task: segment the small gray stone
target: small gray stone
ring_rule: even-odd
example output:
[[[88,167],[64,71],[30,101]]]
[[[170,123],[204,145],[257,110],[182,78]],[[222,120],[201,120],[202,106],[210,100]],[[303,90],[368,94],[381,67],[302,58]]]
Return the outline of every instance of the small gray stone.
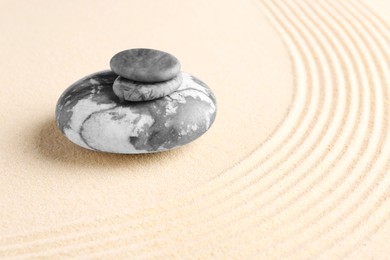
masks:
[[[216,101],[212,92],[202,81],[186,73],[182,73],[182,83],[176,91],[164,97],[150,101],[142,102],[123,102],[114,94],[112,87],[117,75],[111,71],[103,71],[88,76],[78,81],[65,90],[58,101],[56,109],[56,119],[57,125],[64,135],[71,141],[85,148],[97,151],[130,154],[158,152],[173,149],[193,141],[206,132],[214,122],[216,115]]]
[[[182,82],[182,76],[180,72],[177,76],[170,80],[161,82],[153,83],[146,83],[129,80],[122,77],[118,77],[113,84],[113,90],[116,95],[122,100],[131,101],[148,101],[152,100],[157,99],[170,94],[177,90],[180,86]]]
[[[131,49],[120,52],[113,56],[110,62],[111,69],[118,75],[130,80],[151,83],[165,81],[172,79],[180,72],[180,63],[177,58],[172,55],[162,51],[150,49]]]

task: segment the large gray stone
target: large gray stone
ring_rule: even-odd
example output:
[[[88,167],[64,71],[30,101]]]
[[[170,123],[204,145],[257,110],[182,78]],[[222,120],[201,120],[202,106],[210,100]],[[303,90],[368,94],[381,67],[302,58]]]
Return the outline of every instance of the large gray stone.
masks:
[[[135,81],[129,80],[122,77],[118,77],[113,84],[113,90],[116,95],[122,100],[133,101],[148,101],[152,100],[157,99],[170,94],[177,90],[180,86],[182,82],[182,76],[180,72],[177,76],[170,80],[161,82],[153,83],[146,83]]]
[[[130,154],[157,152],[172,149],[188,143],[196,139],[206,132],[213,123],[216,115],[216,100],[210,89],[198,79],[186,73],[182,73],[183,81],[178,90],[167,96],[152,101],[140,102],[123,102],[113,93],[112,86],[118,75],[110,71],[103,71],[88,76],[71,85],[59,98],[56,109],[56,119],[58,127],[69,140],[85,148],[97,151]]]
[[[110,62],[111,69],[118,75],[131,80],[151,83],[165,81],[172,79],[180,72],[180,63],[177,58],[170,54],[162,51],[150,49],[131,49],[120,52],[113,56]]]

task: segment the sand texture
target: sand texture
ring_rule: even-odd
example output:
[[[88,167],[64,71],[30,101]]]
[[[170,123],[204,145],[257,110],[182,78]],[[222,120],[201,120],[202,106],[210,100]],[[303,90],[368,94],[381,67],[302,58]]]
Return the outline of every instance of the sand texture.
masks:
[[[0,258],[39,259],[77,258],[124,259],[141,258],[164,259],[230,259],[387,259],[390,254],[390,59],[390,24],[386,20],[390,13],[390,4],[387,0],[365,1],[276,0],[118,1],[99,0],[71,1],[5,1],[0,1],[0,122]],[[192,143],[169,152],[139,155],[120,155],[99,153],[76,146],[64,137],[55,125],[55,106],[60,95],[68,86],[86,75],[109,68],[109,59],[118,51],[139,47],[158,49],[171,53],[180,60],[182,69],[202,79],[213,91],[218,101],[218,116],[208,132]]]

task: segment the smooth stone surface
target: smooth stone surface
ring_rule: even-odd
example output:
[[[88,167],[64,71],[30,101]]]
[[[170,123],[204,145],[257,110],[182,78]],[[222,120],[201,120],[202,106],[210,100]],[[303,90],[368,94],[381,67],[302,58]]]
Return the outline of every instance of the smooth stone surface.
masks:
[[[181,66],[179,60],[171,54],[162,51],[150,49],[141,49],[131,49],[120,52],[113,56],[110,62],[110,66],[113,71],[120,76],[135,81],[152,83],[170,80],[176,76],[180,71]]]
[[[131,154],[157,152],[172,149],[188,143],[196,139],[206,132],[214,122],[216,115],[216,100],[211,90],[202,81],[186,73],[182,73],[183,81],[178,90],[171,94],[162,98],[151,101],[141,102],[121,102],[112,89],[112,84],[118,76],[111,71],[103,71],[88,76],[78,81],[65,90],[58,101],[56,109],[56,121],[59,128],[66,137],[73,142],[85,148],[98,151],[106,152]]]
[[[113,84],[113,89],[114,93],[118,96],[120,100],[133,101],[148,101],[157,99],[163,97],[172,93],[177,90],[180,86],[182,82],[182,76],[180,72],[177,76],[170,80],[162,82],[154,83],[145,83],[129,80],[122,77],[118,77]]]

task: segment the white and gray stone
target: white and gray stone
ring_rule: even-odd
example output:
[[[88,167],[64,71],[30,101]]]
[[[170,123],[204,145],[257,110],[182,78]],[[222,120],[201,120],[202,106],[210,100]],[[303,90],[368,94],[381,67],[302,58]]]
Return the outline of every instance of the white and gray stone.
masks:
[[[181,68],[179,60],[171,54],[159,50],[139,48],[140,49],[131,49],[120,52],[113,56],[110,62],[110,66],[113,71],[120,76],[135,81],[151,83],[165,81],[172,79],[179,73]]]
[[[180,72],[177,76],[170,80],[161,82],[153,83],[146,83],[129,80],[122,77],[118,77],[113,84],[113,90],[116,95],[122,100],[133,101],[148,101],[152,100],[157,99],[170,94],[177,90],[180,86],[182,82],[182,76]]]
[[[85,148],[97,151],[130,154],[146,153],[164,151],[184,145],[198,138],[208,130],[215,120],[216,114],[216,101],[212,92],[202,81],[186,73],[182,73],[183,80],[178,90],[162,98],[144,102],[123,102],[114,94],[112,87],[117,75],[111,71],[103,71],[88,76],[78,81],[72,85],[63,93],[58,101],[56,109],[56,121],[59,128],[66,137],[73,142]]]

